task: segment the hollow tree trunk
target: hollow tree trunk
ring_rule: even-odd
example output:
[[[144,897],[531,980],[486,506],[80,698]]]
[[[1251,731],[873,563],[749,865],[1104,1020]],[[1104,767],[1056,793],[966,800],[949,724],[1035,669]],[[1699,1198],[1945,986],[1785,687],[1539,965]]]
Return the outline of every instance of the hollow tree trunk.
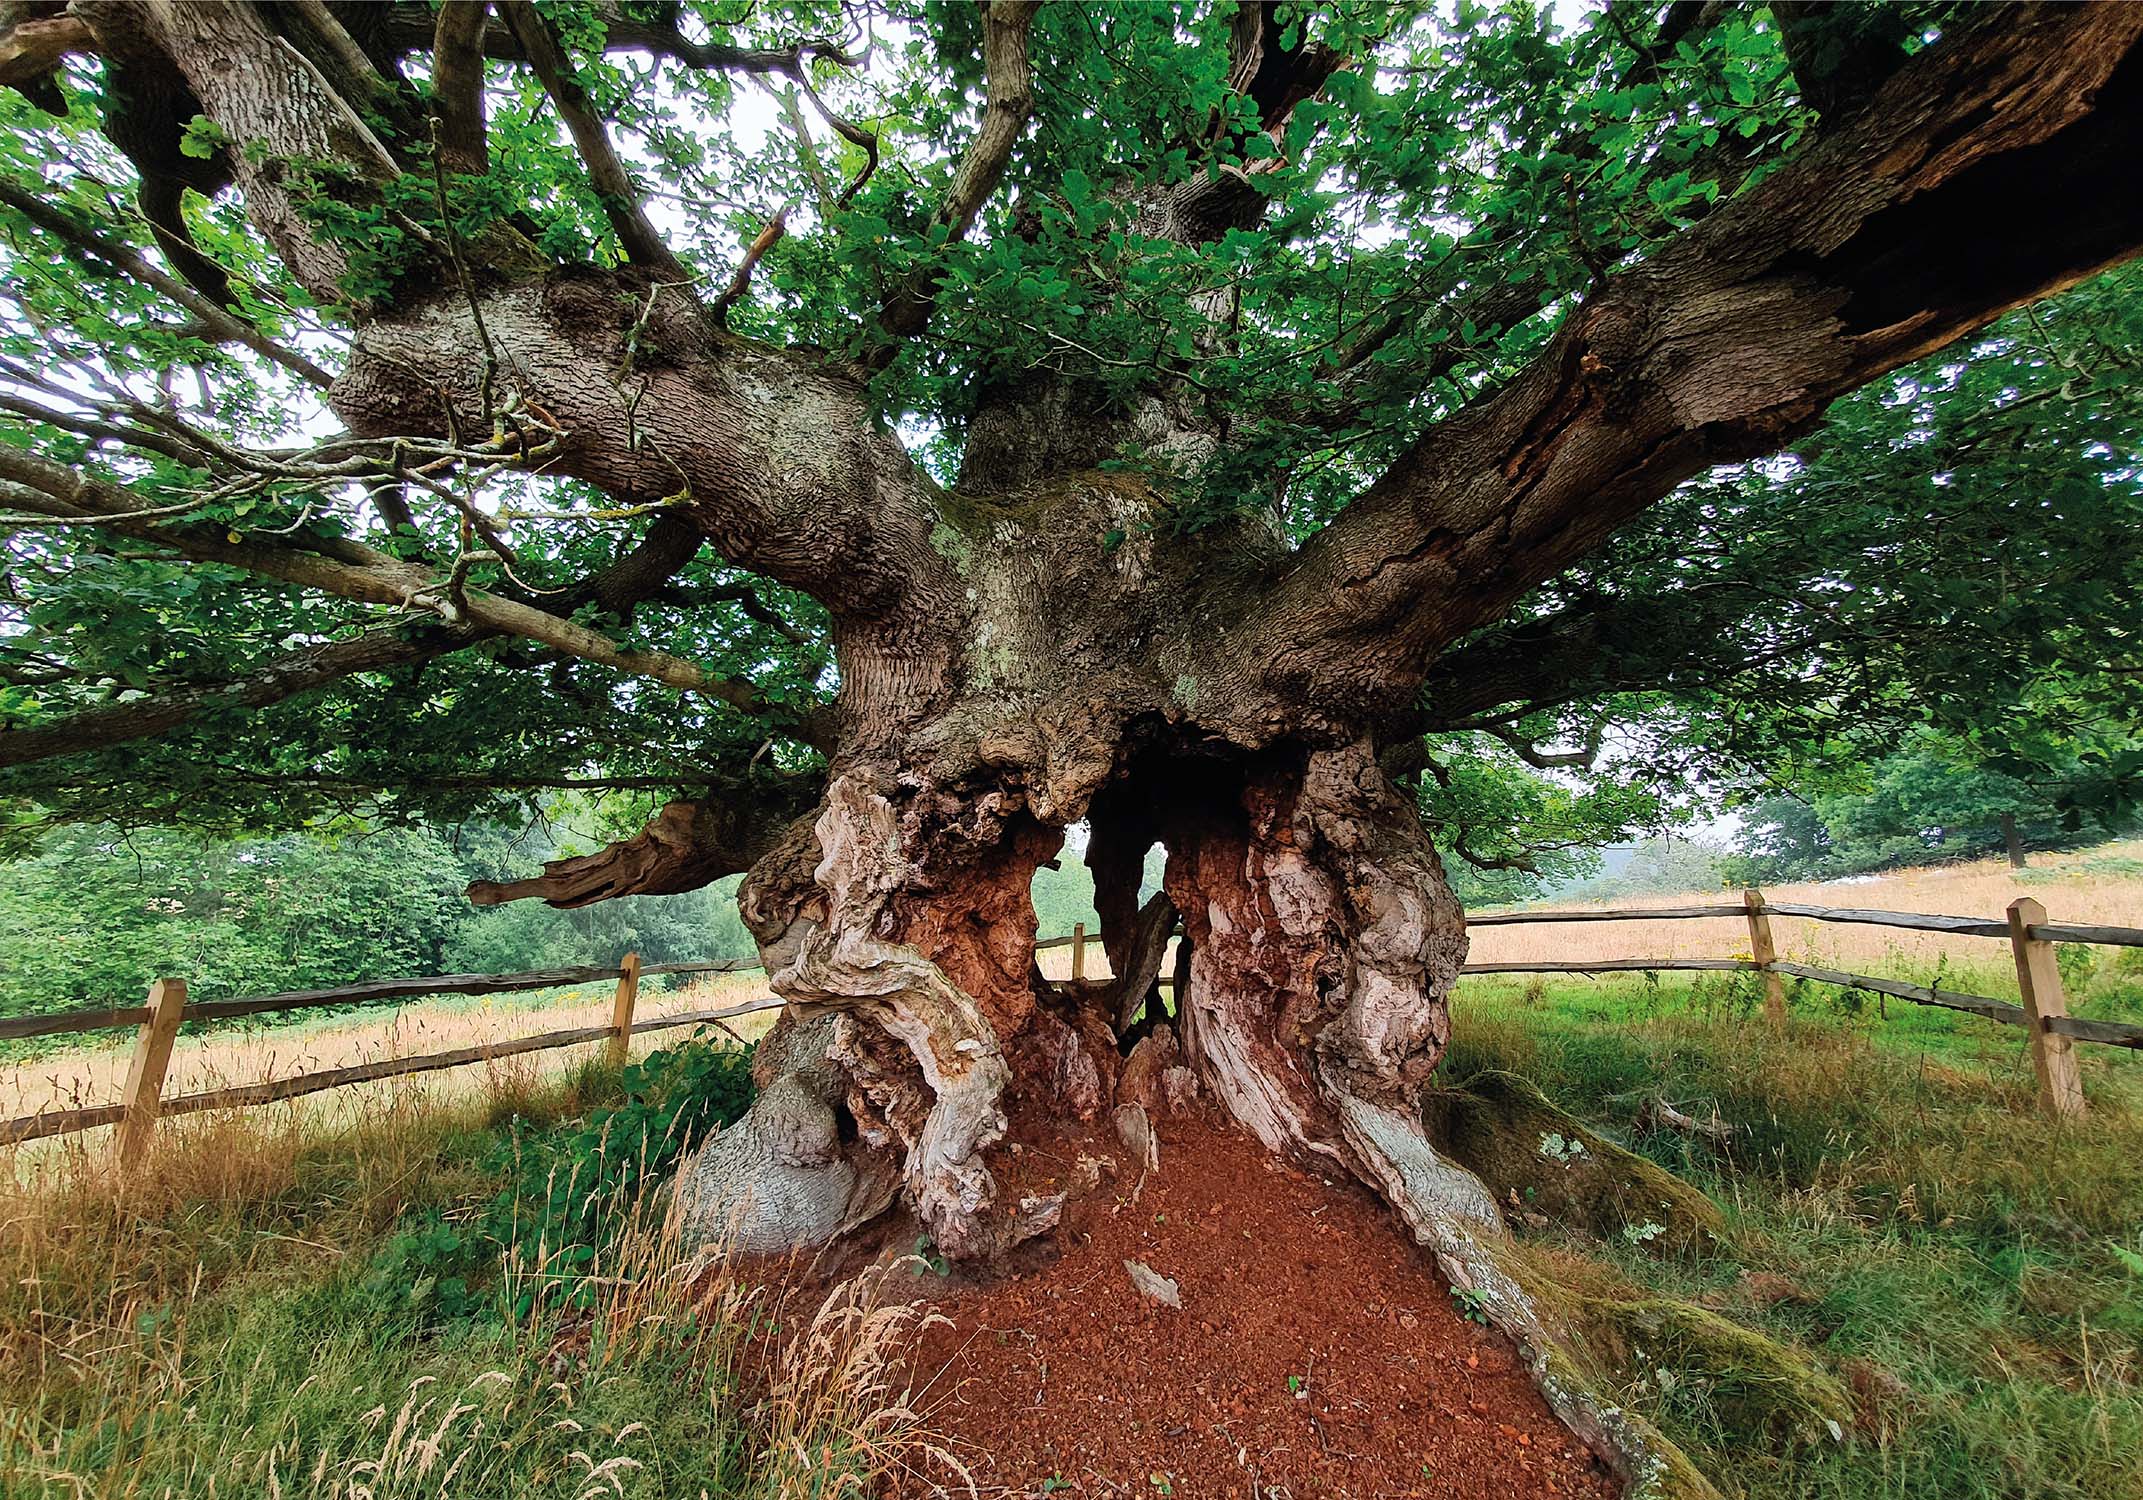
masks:
[[[1054,1224],[1061,1203],[1000,1193],[998,1147],[1018,1115],[1091,1118],[1112,1100],[1120,1042],[1136,1017],[1107,987],[1049,986],[1036,978],[1030,880],[1089,799],[1035,798],[1053,763],[1047,758],[952,786],[934,782],[930,764],[866,763],[838,769],[814,819],[756,868],[742,898],[778,992],[792,1002],[770,1056],[778,1118],[724,1138],[698,1162],[692,1180],[694,1229],[761,1248],[834,1234],[893,1172],[939,1246],[955,1258],[989,1258]],[[1414,1220],[1408,1184],[1428,1149],[1419,1126],[1419,1096],[1449,1037],[1447,995],[1464,956],[1463,918],[1410,803],[1384,775],[1366,738],[1322,748],[1291,740],[1252,751],[1200,741],[1193,749],[1148,725],[1073,779],[1106,795],[1096,850],[1110,913],[1103,938],[1143,991],[1159,965],[1159,946],[1137,940],[1135,872],[1151,830],[1167,845],[1166,901],[1181,911],[1192,958],[1177,1017],[1184,1060],[1209,1095],[1275,1152],[1368,1181]],[[807,1216],[794,1213],[794,1169],[821,1170],[823,1207]],[[757,1204],[754,1173],[780,1167],[782,1188]],[[761,1139],[788,1127],[794,1141]]]

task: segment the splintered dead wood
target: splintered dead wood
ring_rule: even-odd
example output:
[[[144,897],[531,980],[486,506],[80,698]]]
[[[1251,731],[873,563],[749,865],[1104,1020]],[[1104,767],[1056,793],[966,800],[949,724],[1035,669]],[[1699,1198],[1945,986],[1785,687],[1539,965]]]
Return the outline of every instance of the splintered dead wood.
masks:
[[[1228,1495],[1282,1489],[1301,1495],[1608,1496],[1619,1487],[1550,1412],[1506,1339],[1461,1317],[1440,1277],[1367,1192],[1287,1169],[1241,1132],[1200,1119],[1162,1122],[1165,1168],[1132,1200],[1137,1168],[1106,1128],[1046,1145],[1070,1167],[1082,1155],[1109,1155],[1117,1174],[1077,1204],[1025,1273],[967,1285],[923,1277],[919,1289],[950,1322],[925,1334],[910,1369],[932,1426],[952,1443],[983,1488],[1025,1493],[1058,1476],[1080,1494]],[[1125,1272],[1129,1260],[1178,1285],[1180,1312],[1140,1295]]]

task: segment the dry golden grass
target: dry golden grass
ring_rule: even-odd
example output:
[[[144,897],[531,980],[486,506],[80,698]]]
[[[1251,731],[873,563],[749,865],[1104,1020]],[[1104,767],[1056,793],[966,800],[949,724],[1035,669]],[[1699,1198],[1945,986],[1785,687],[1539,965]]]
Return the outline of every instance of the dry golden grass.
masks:
[[[418,1089],[356,1093],[362,1106],[346,1126],[271,1108],[206,1114],[158,1137],[142,1170],[124,1181],[79,1137],[47,1155],[35,1180],[0,1180],[0,1494],[120,1497],[239,1494],[330,1500],[453,1495],[603,1496],[712,1493],[728,1500],[786,1500],[880,1493],[890,1484],[927,1475],[932,1493],[969,1489],[959,1465],[916,1416],[901,1361],[927,1312],[890,1297],[882,1267],[811,1302],[680,1241],[667,1197],[652,1182],[584,1261],[574,1250],[505,1258],[499,1305],[524,1308],[504,1324],[476,1320],[435,1339],[381,1324],[370,1257],[414,1209],[445,1210],[448,1222],[498,1189],[459,1141],[510,1114],[557,1118],[586,1110],[575,1081],[543,1080],[519,1057],[482,1071],[451,1098]],[[593,1295],[569,1308],[553,1293],[569,1284]]]
[[[1998,859],[1904,870],[1853,883],[1801,884],[1769,887],[1764,894],[1773,902],[1965,916],[2000,920],[2010,900],[2029,895],[2044,903],[2053,921],[2143,927],[2143,875],[2107,873],[2105,865],[2143,860],[2143,841],[2128,841],[2078,853],[2033,855],[2030,869],[2018,873]],[[1580,962],[1594,959],[1745,956],[1750,948],[1747,924],[1738,918],[1481,926],[1470,929],[1470,962]],[[2001,940],[1773,917],[1773,937],[1782,958],[1881,975],[1924,975],[1942,964],[1996,978],[2010,956]],[[1633,897],[1590,903],[1557,900],[1540,904],[1541,909],[1647,908],[1737,901],[1737,891]]]
[[[200,1035],[182,1035],[175,1045],[163,1093],[168,1097],[236,1084],[290,1077],[384,1059],[451,1051],[554,1031],[607,1025],[614,988],[606,984],[583,986],[537,1002],[513,995],[464,1001],[414,1000],[405,1004],[284,1025],[225,1026]],[[93,1033],[91,1044],[0,1068],[0,1118],[118,1101],[126,1074],[133,1031]],[[324,1092],[271,1107],[272,1112],[324,1125],[352,1123],[380,1109],[380,1101],[415,1095],[442,1100],[495,1091],[500,1064],[477,1063],[461,1068]],[[763,973],[708,975],[688,987],[662,992],[644,985],[635,1008],[638,1021],[736,1005],[767,997]],[[558,1077],[598,1051],[600,1042],[511,1058],[511,1076]],[[772,1011],[726,1023],[748,1040],[763,1034],[774,1018]],[[680,1028],[634,1038],[634,1056],[667,1044],[684,1033]],[[21,1156],[41,1156],[34,1142]],[[100,1142],[109,1132],[101,1129],[88,1134]]]
[[[464,1002],[425,1001],[295,1025],[228,1028],[178,1040],[164,1092],[175,1094],[496,1042],[543,1032],[602,1025],[609,1019],[611,987],[595,984],[534,1004],[512,996]],[[2104,865],[2143,860],[2143,840],[2077,853],[2034,856],[2031,869],[2016,873],[1998,859],[1906,870],[1855,883],[1774,887],[1766,893],[1772,901],[1999,918],[2010,900],[2029,894],[2044,902],[2054,920],[2143,927],[2143,876],[2105,872]],[[1748,952],[1747,925],[1737,918],[1474,927],[1469,956],[1476,962],[1573,962],[1612,958],[1724,957]],[[2014,994],[2002,981],[2007,949],[1996,940],[1776,918],[1772,929],[1782,957],[1874,974],[1924,978],[1942,964],[1998,994]],[[0,1118],[117,1100],[126,1071],[130,1033],[113,1032],[91,1045],[0,1068]],[[390,1095],[453,1098],[494,1086],[483,1065],[310,1096],[276,1108],[315,1121],[353,1121]],[[637,1014],[642,1019],[739,1004],[766,996],[763,974],[714,975],[676,991],[643,990]],[[1643,908],[1733,900],[1732,891],[1620,898],[1590,905]],[[557,1077],[596,1049],[594,1044],[525,1058],[538,1076]],[[1059,946],[1037,955],[1043,973],[1054,980],[1070,976],[1071,949]],[[1085,968],[1089,977],[1107,977],[1110,968],[1098,937],[1089,937]],[[731,1023],[745,1037],[757,1037],[773,1022],[773,1012]],[[668,1032],[637,1039],[636,1051],[662,1045]]]

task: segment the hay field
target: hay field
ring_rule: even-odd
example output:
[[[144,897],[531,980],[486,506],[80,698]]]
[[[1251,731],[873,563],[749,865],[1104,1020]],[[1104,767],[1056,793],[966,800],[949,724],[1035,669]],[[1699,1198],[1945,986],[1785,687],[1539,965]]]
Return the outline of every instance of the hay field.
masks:
[[[546,995],[424,1000],[281,1026],[261,1025],[181,1037],[172,1056],[167,1095],[497,1042],[548,1031],[602,1025],[608,1020],[612,987],[601,983]],[[1774,901],[1998,918],[2019,894],[2039,898],[2056,921],[2143,927],[2143,839],[2071,853],[2034,855],[2030,869],[2015,872],[1998,860],[1911,869],[1862,880],[1772,887],[1766,894]],[[1775,918],[1772,930],[1782,957],[1873,974],[1926,980],[1937,970],[1984,993],[2014,996],[2006,946],[1996,940]],[[1470,935],[1472,960],[1576,962],[1609,958],[1715,957],[1746,953],[1749,936],[1740,918],[1474,927]],[[117,1100],[125,1074],[131,1031],[113,1031],[82,1047],[0,1067],[0,1118]],[[278,1107],[325,1115],[353,1112],[374,1091],[420,1088],[445,1097],[479,1088],[502,1066],[520,1077],[558,1075],[596,1051],[594,1044],[323,1093]],[[712,975],[677,990],[643,989],[637,1013],[641,1019],[739,1004],[766,996],[762,974]],[[1589,905],[1644,908],[1733,900],[1732,891],[1622,898]],[[1070,975],[1071,950],[1057,947],[1037,956],[1044,974],[1056,980]],[[1098,979],[1110,972],[1098,937],[1089,936],[1085,972]],[[747,1038],[764,1033],[772,1012],[737,1023]],[[663,1044],[673,1032],[635,1039],[635,1056]],[[1588,904],[1554,900],[1541,906],[1565,909]]]
[[[2143,838],[2063,854],[2033,854],[2029,867],[2017,872],[1998,859],[1916,868],[1846,881],[1777,885],[1764,892],[1771,902],[1966,916],[2001,921],[2009,902],[2027,894],[2042,902],[2055,922],[2143,927]],[[1581,962],[1598,959],[1746,956],[1750,937],[1743,918],[1476,926],[1470,929],[1469,960],[1477,962]],[[1778,917],[1772,919],[1773,938],[1782,958],[1882,976],[1923,978],[1940,965],[1951,975],[1973,972],[1996,984],[2011,963],[2006,943],[1999,940]],[[1560,898],[1533,904],[1537,910],[1654,908],[1739,902],[1738,889],[1635,896],[1588,902]],[[1071,949],[1061,946],[1036,955],[1044,975],[1057,981],[1070,976]],[[1088,977],[1106,977],[1111,972],[1097,936],[1089,933],[1085,969]],[[1161,972],[1173,973],[1173,949]]]
[[[361,1064],[382,1059],[449,1051],[554,1031],[608,1025],[614,987],[604,982],[536,996],[417,998],[403,1004],[282,1025],[225,1026],[202,1035],[181,1035],[173,1050],[164,1092],[168,1096]],[[133,1032],[131,1028],[91,1034],[91,1045],[0,1067],[0,1119],[60,1108],[117,1102],[126,1074]],[[328,1091],[269,1107],[330,1117],[362,1114],[366,1097],[380,1091],[423,1090],[440,1097],[482,1089],[500,1068],[519,1080],[558,1075],[599,1051],[600,1042]],[[703,976],[687,987],[664,991],[644,984],[636,1006],[636,1020],[737,1005],[765,997],[764,975],[750,972]],[[634,1038],[636,1057],[690,1033],[681,1027]],[[729,1023],[748,1039],[763,1033],[772,1021],[773,1012]]]
[[[2012,870],[2000,859],[1909,869],[1851,881],[1774,886],[1764,893],[1773,902],[1965,916],[2000,921],[2010,900],[2031,895],[2047,907],[2051,921],[2143,927],[2143,840],[2130,840],[2064,854],[2034,854],[2026,870]],[[1750,944],[1747,926],[1741,918],[1473,927],[1469,959],[1476,962],[1580,962],[1594,959],[1746,956]],[[1888,977],[1924,977],[1938,967],[1997,980],[2011,959],[2001,940],[1773,917],[1773,938],[1782,958]],[[1589,903],[1560,900],[1538,903],[1538,909],[1639,908],[1734,902],[1738,890],[1634,897]]]

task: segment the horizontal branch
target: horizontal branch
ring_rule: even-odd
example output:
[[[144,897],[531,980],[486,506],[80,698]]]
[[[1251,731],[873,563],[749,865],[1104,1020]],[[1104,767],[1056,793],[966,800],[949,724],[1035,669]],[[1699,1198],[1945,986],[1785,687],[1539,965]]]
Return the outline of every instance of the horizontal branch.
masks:
[[[721,678],[682,658],[667,653],[626,649],[584,625],[472,587],[455,588],[427,569],[348,539],[313,539],[320,553],[266,540],[231,542],[221,529],[166,524],[141,515],[145,508],[120,486],[93,479],[23,451],[0,445],[0,478],[24,487],[0,497],[1,503],[68,520],[91,516],[112,530],[155,543],[196,560],[220,563],[304,588],[361,602],[429,612],[461,630],[512,635],[546,644],[568,655],[717,699],[749,714],[770,711],[752,685]]]
[[[272,660],[240,678],[207,685],[184,687],[86,709],[50,723],[17,730],[0,729],[0,768],[90,751],[145,737],[172,733],[202,714],[220,710],[262,708],[354,675],[411,665],[456,651],[484,637],[471,631],[434,628],[412,633],[383,630],[345,640],[304,647]]]
[[[594,854],[546,862],[542,875],[505,882],[482,880],[469,884],[467,895],[476,905],[489,906],[539,898],[555,908],[568,909],[627,895],[668,895],[699,889],[722,877],[750,869],[818,798],[818,784],[811,777],[768,783],[764,778],[694,800],[668,803],[637,835],[613,842]]]
[[[601,3],[588,7],[603,30],[605,51],[644,51],[700,69],[798,77],[807,61],[825,60],[850,69],[862,65],[866,55],[826,36],[807,38],[779,47],[740,47],[714,41],[695,42],[664,20],[630,16],[617,4]],[[415,52],[435,43],[427,7],[419,5],[396,5],[381,26],[383,44],[396,53]],[[514,33],[493,30],[482,39],[486,56],[501,61],[526,61],[526,55]],[[659,18],[664,7],[648,7]],[[442,11],[461,7],[459,3],[440,7]]]

